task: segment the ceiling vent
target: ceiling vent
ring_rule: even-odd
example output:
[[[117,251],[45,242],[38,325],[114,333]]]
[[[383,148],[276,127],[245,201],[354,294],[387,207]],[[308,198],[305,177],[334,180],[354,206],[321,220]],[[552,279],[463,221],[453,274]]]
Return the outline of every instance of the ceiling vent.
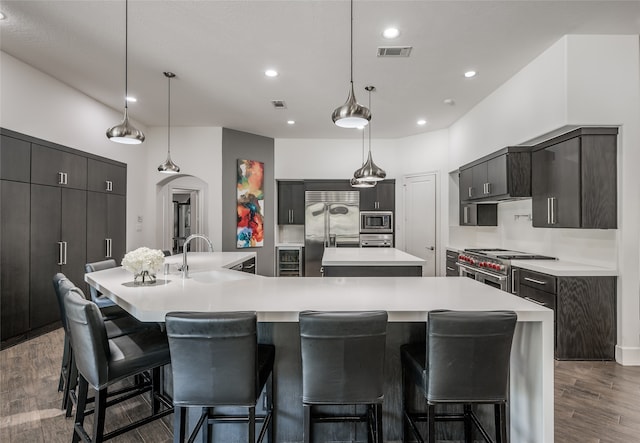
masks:
[[[284,101],[282,100],[272,100],[271,102],[275,109],[286,109],[286,105]]]
[[[411,46],[387,46],[383,47],[377,47],[377,57],[409,57],[411,52],[412,48]]]

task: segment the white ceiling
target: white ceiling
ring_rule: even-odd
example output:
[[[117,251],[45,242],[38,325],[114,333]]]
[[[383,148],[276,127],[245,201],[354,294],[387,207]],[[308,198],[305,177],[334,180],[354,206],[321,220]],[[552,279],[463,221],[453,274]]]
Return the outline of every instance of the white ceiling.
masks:
[[[172,0],[129,0],[129,94],[137,97],[139,102],[128,105],[131,117],[149,126],[164,126],[167,122],[167,81],[162,71],[173,71],[177,76],[172,82],[171,126],[221,126],[277,138],[336,138],[361,137],[354,131],[336,127],[331,120],[331,111],[346,101],[349,82],[349,2],[345,0],[254,1]],[[565,34],[640,34],[640,1],[452,1],[355,0],[354,5],[354,81],[358,102],[366,105],[368,100],[364,85],[375,85],[377,90],[372,95],[372,137],[397,138],[448,127],[479,102]],[[94,0],[70,1],[1,0],[0,11],[8,17],[0,23],[0,49],[119,111],[123,109],[125,60],[124,56],[125,2]],[[410,58],[377,58],[376,48],[387,45],[411,45],[413,49]],[[399,28],[402,34],[395,40],[385,40],[380,33],[391,24]],[[284,100],[288,108],[276,111],[270,104],[272,99]],[[266,78],[262,72],[271,67],[281,72],[278,78]],[[478,71],[478,77],[466,80],[462,74],[471,68]],[[426,126],[416,126],[419,117],[429,120]],[[447,97],[456,101],[454,107],[442,103]],[[292,126],[285,124],[290,118],[297,122]]]

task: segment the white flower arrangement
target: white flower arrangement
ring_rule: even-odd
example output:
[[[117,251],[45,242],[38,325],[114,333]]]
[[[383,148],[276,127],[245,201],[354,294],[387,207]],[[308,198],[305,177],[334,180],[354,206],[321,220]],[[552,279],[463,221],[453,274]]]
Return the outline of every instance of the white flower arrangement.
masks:
[[[148,247],[141,247],[129,252],[125,255],[122,261],[122,267],[126,270],[138,275],[147,270],[149,274],[154,275],[162,268],[165,256],[161,250],[146,248]]]

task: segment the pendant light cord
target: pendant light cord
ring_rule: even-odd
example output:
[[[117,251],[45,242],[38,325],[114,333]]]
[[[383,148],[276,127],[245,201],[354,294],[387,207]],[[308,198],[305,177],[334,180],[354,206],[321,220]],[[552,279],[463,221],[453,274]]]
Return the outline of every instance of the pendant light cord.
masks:
[[[171,76],[167,76],[168,80],[168,156],[170,159],[170,127],[171,107],[171,89],[170,85],[171,81]]]
[[[368,126],[367,124],[368,129],[369,145],[369,153],[371,153],[371,122],[369,122]],[[373,87],[369,87],[367,88],[369,96],[368,99],[368,105],[370,111],[371,109],[371,93],[373,89]]]
[[[128,93],[128,0],[125,0],[125,109],[129,108],[128,107],[127,99]]]
[[[350,5],[350,82],[353,86],[353,0],[351,0]]]

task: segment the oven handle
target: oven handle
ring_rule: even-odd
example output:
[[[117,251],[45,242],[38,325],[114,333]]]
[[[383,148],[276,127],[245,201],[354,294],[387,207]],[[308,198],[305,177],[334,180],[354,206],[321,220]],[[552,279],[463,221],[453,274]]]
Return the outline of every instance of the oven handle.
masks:
[[[477,273],[483,274],[491,277],[497,280],[498,281],[503,281],[507,279],[507,276],[502,276],[498,275],[478,269],[469,267],[463,264],[458,263],[458,266],[467,270]]]

